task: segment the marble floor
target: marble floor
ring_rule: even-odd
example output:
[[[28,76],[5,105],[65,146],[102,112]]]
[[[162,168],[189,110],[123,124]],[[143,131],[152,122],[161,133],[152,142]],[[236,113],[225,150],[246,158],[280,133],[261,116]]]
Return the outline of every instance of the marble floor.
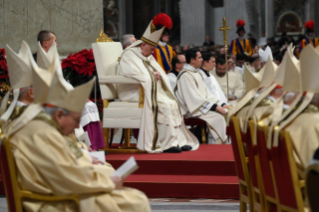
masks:
[[[199,212],[197,211],[204,212],[234,212],[239,211],[239,200],[232,200],[210,199],[184,199],[162,198],[156,198],[158,199],[151,198],[150,201],[152,212]],[[6,200],[4,196],[0,196],[0,212],[8,212]]]

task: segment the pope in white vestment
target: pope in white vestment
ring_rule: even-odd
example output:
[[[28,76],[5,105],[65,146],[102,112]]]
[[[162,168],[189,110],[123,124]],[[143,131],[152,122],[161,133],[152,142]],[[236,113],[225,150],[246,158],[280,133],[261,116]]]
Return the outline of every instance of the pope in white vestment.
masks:
[[[122,54],[118,69],[118,74],[127,77],[136,79],[140,82],[144,90],[144,105],[137,147],[142,150],[145,150],[151,153],[160,152],[177,152],[191,150],[196,150],[199,146],[199,142],[185,127],[183,118],[178,103],[171,90],[169,81],[166,74],[151,54],[145,54],[146,49],[151,50],[156,45],[161,34],[161,30],[153,32],[151,23],[140,40],[136,42],[126,49]],[[138,102],[140,97],[140,85],[118,85],[118,95],[121,101],[134,102]]]

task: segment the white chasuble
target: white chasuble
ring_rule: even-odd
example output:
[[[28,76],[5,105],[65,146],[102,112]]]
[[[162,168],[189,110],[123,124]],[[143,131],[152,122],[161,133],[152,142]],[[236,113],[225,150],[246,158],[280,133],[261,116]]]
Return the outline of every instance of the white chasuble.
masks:
[[[79,195],[80,205],[81,211],[86,211],[103,212],[107,211],[118,212],[127,212],[131,211],[140,212],[150,212],[150,207],[147,198],[143,193],[135,189],[125,188],[122,190],[114,190],[115,186],[110,177],[111,175],[110,168],[106,166],[93,165],[90,160],[85,157],[82,152],[72,140],[64,136],[53,126],[48,122],[42,121],[43,117],[31,121],[15,133],[11,135],[12,152],[17,168],[17,177],[20,188],[37,193],[48,195],[59,195],[66,196],[75,194]],[[27,199],[22,201],[24,209],[29,212],[57,212],[64,211],[69,212],[74,211],[74,206],[72,202],[68,201],[55,202],[35,201],[28,201]]]
[[[243,82],[234,72],[230,71],[228,72],[229,92],[229,98],[236,96],[237,98],[238,99],[242,97],[244,91],[244,87]],[[226,74],[222,77],[218,76],[216,72],[216,71],[215,67],[211,72],[211,74],[215,77],[223,92],[226,97],[227,95],[227,79]]]
[[[138,80],[141,84],[144,90],[144,103],[139,134],[137,147],[142,150],[145,150],[151,153],[162,152],[162,151],[178,145],[181,147],[185,145],[190,145],[194,151],[199,148],[199,143],[195,136],[193,136],[185,126],[178,103],[171,90],[169,80],[166,74],[157,62],[152,55],[148,57],[143,56],[140,47],[133,47],[125,50],[122,55],[119,65],[118,74],[123,76],[132,78]],[[121,101],[138,102],[140,95],[140,85],[118,85],[118,94]],[[153,73],[153,72],[157,72],[161,74],[161,80],[157,81]]]
[[[224,116],[219,113],[212,111],[208,111],[205,115],[200,109],[205,103],[210,102],[217,104],[219,100],[218,98],[214,96],[207,90],[206,85],[200,73],[188,64],[184,66],[184,70],[179,74],[177,82],[175,89],[175,93],[176,97],[180,104],[182,111],[183,115],[190,114],[194,117],[197,117],[205,121],[209,127],[209,129],[215,140],[219,140],[219,139],[223,142],[225,142],[227,138],[226,133],[226,124]]]

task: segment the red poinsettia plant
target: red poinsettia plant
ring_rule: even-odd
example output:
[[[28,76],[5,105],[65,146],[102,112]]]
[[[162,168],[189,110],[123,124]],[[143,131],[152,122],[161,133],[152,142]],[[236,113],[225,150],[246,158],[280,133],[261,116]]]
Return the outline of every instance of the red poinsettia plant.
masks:
[[[74,86],[76,86],[84,83],[89,81],[91,79],[96,75],[96,71],[94,58],[92,49],[88,50],[85,49],[81,51],[74,54],[70,54],[67,58],[62,61],[62,67],[65,79],[70,81],[70,83]]]
[[[8,70],[6,61],[5,56],[5,49],[3,48],[4,49],[0,49],[0,81],[3,82],[3,81],[6,82],[8,78]]]
[[[89,50],[85,49],[81,51],[74,54],[70,54],[66,59],[62,60],[62,66],[64,77],[67,81],[68,81],[75,87],[82,84],[87,82],[93,78],[95,75],[97,79],[97,73],[95,65],[94,57],[92,49]],[[101,116],[102,109],[101,104],[102,106],[102,103],[98,80],[96,80],[96,85],[92,92],[90,96],[90,100],[94,102],[95,101],[95,97],[97,98],[96,102],[99,109]],[[95,88],[96,90],[95,92],[94,90]]]
[[[4,95],[5,95],[7,91],[11,90],[9,80],[8,69],[5,54],[5,49],[4,48],[0,49],[0,85],[0,101]]]

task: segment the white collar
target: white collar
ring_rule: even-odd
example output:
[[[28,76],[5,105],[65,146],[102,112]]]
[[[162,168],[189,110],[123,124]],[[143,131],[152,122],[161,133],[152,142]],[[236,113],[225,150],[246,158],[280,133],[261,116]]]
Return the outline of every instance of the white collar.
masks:
[[[194,71],[201,71],[199,69],[195,69],[194,67],[189,64],[186,63],[183,68],[184,69]]]
[[[286,110],[290,108],[290,106],[286,104],[283,104],[283,109]]]
[[[242,37],[238,37],[239,39],[244,40],[246,38]]]
[[[23,103],[25,102],[17,101],[16,104],[16,106],[26,106],[28,104]]]
[[[268,95],[267,99],[268,97],[268,99],[273,101],[274,102],[277,100],[272,96]]]
[[[162,46],[166,46],[167,44],[165,42],[159,41],[159,43],[158,44]]]

